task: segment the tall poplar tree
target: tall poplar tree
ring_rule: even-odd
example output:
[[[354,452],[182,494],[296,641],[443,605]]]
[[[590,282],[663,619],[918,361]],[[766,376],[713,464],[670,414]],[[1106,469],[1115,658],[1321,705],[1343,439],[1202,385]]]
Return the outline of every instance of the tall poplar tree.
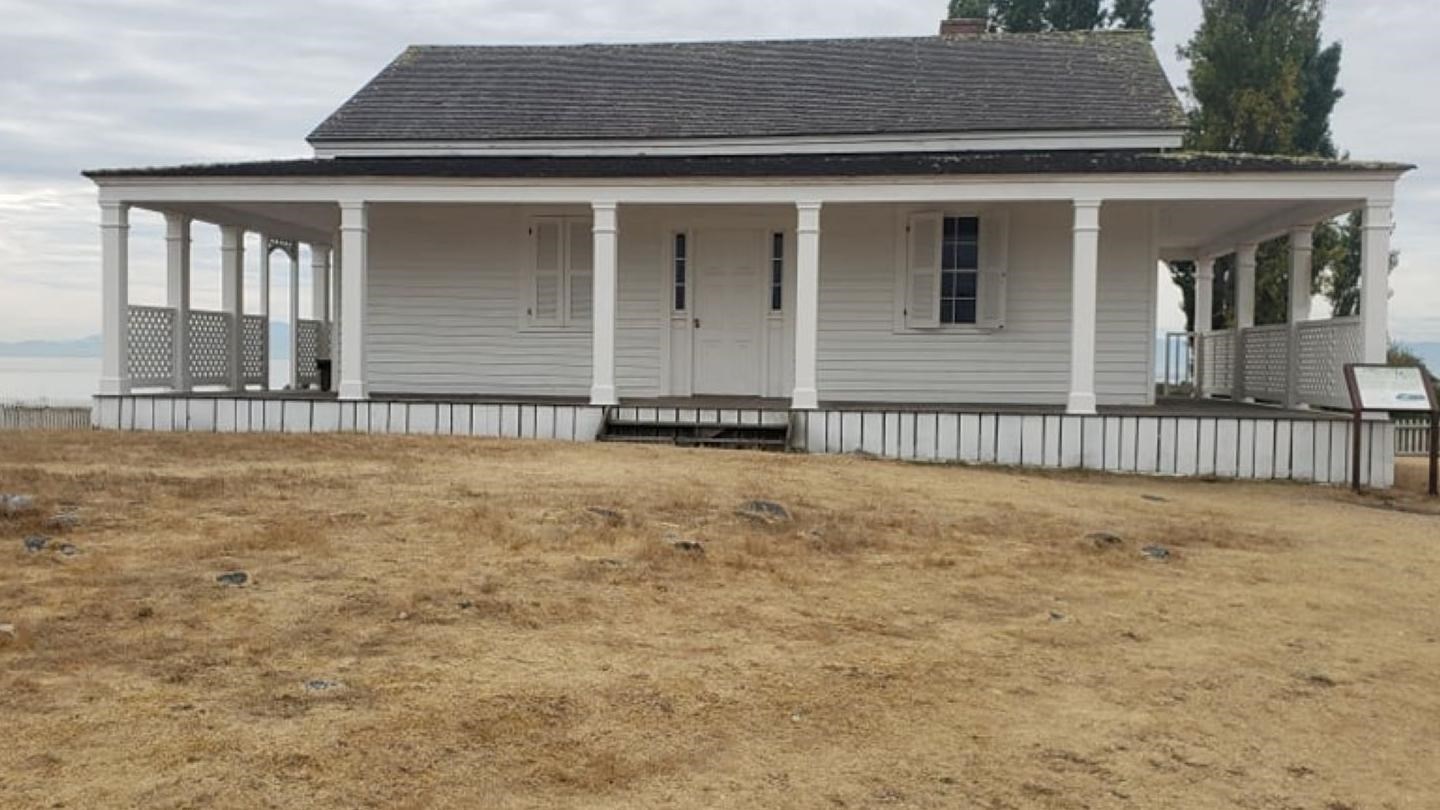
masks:
[[[1190,95],[1194,103],[1186,146],[1192,150],[1334,157],[1336,153],[1328,121],[1341,92],[1337,86],[1341,55],[1340,44],[1323,45],[1320,38],[1325,0],[1202,0],[1202,24],[1190,42],[1180,49],[1180,55],[1190,61]],[[1263,244],[1257,257],[1256,322],[1261,323],[1285,322],[1288,314],[1289,268],[1288,237]],[[1335,224],[1324,223],[1316,228],[1312,283],[1321,270],[1334,263],[1346,246]],[[1215,327],[1233,324],[1233,261],[1227,258],[1217,269],[1215,299],[1219,305]],[[1172,263],[1171,276],[1180,287],[1193,330],[1194,266],[1190,262]]]

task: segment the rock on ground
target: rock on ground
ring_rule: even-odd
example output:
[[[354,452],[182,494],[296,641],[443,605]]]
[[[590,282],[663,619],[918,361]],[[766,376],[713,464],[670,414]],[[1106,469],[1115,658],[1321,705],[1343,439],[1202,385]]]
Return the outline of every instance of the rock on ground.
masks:
[[[27,513],[35,509],[35,502],[31,496],[15,494],[0,494],[0,514],[11,516]]]
[[[792,521],[792,514],[784,505],[770,500],[756,499],[745,502],[738,511],[738,515],[766,523],[782,523]]]

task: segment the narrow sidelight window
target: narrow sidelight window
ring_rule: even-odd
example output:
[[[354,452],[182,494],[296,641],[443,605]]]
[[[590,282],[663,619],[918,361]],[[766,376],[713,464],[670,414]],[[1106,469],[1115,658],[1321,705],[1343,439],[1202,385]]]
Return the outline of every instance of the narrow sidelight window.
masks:
[[[975,217],[945,217],[943,227],[941,262],[940,321],[944,324],[973,324],[977,323],[979,260],[979,220]]]
[[[780,312],[783,308],[784,263],[785,251],[785,238],[783,232],[775,232],[772,237],[771,266],[770,293],[770,303],[769,307],[771,312]]]
[[[683,312],[687,310],[687,238],[685,233],[677,233],[674,237],[673,280],[674,296],[674,311]]]

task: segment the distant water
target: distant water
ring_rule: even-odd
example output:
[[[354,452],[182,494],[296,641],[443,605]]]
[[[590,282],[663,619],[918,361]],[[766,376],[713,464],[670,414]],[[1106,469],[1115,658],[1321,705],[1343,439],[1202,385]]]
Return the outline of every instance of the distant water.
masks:
[[[98,387],[101,363],[99,358],[75,357],[0,357],[0,402],[41,402],[56,405],[89,405]],[[281,388],[288,382],[289,368],[288,360],[276,359],[271,362],[272,388]]]

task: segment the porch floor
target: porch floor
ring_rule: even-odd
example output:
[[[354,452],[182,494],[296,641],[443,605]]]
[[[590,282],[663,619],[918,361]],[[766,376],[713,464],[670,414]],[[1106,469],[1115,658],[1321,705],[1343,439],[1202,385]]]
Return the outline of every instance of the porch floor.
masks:
[[[1161,398],[1152,405],[1136,406],[1100,406],[1100,415],[1127,416],[1250,418],[1283,415],[1287,418],[1322,420],[1349,419],[1348,415],[1331,411],[1307,409],[1289,410],[1276,406],[1219,399]],[[894,403],[823,400],[819,410],[904,413],[913,412],[1035,414],[1063,415],[1066,411],[1062,405],[987,403]],[[740,396],[696,396],[692,397],[622,398],[622,407],[781,411],[790,411],[790,399]],[[589,403],[585,397],[492,395],[486,394],[433,394],[373,392],[371,400],[401,402],[439,402],[459,404],[543,404],[583,406]],[[334,401],[338,396],[331,392],[303,391],[249,390],[241,392],[217,390],[177,393],[165,391],[133,393],[137,397],[211,399],[237,399],[267,401]]]

